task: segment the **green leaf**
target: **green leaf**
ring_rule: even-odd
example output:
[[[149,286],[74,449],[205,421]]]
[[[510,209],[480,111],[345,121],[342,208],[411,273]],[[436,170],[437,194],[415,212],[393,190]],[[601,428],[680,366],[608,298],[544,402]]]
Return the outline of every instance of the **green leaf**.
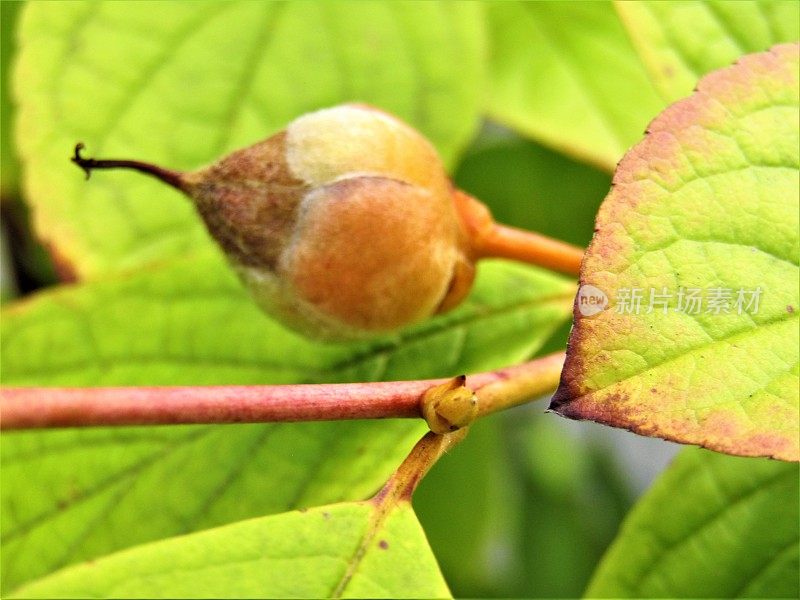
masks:
[[[19,165],[11,137],[11,125],[13,113],[13,105],[11,99],[9,69],[15,46],[15,32],[19,11],[22,6],[22,2],[10,1],[0,3],[0,22],[2,26],[2,34],[0,38],[0,72],[3,76],[0,80],[0,191],[4,201],[17,194],[18,176]]]
[[[202,257],[171,262],[159,269],[120,276],[81,286],[65,286],[7,307],[2,320],[3,380],[6,385],[191,385],[358,381],[437,377],[506,366],[528,357],[568,314],[574,283],[539,269],[499,260],[481,261],[474,290],[458,309],[400,332],[366,342],[342,344],[316,342],[285,329],[262,314],[220,256]]]
[[[616,2],[616,8],[647,68],[654,84],[664,99],[671,102],[690,94],[700,77],[713,70],[730,65],[743,54],[764,51],[778,43],[796,41],[800,36],[800,3],[777,0],[755,1],[660,1]]]
[[[459,309],[400,334],[366,343],[339,345],[317,344],[281,328],[260,313],[220,257],[176,261],[161,269],[44,293],[4,311],[2,321],[3,385],[201,385],[389,380],[437,377],[496,368],[519,361],[533,353],[568,316],[573,283],[528,267],[498,261],[481,264],[475,290]],[[366,497],[378,488],[425,428],[421,421],[396,421],[77,430],[14,433],[2,435],[2,501],[3,585],[8,588],[71,563],[144,542],[287,509]]]
[[[647,138],[626,155],[615,174],[614,187],[598,213],[596,234],[583,263],[580,283],[596,287],[611,300],[599,314],[584,316],[588,300],[579,294],[575,307],[575,320],[562,382],[550,408],[570,418],[590,419],[641,433],[737,454],[798,460],[798,371],[798,341],[800,227],[796,200],[800,194],[798,112],[798,45],[786,44],[764,53],[745,56],[735,66],[710,74],[699,83],[697,94],[670,107],[651,124]],[[701,302],[686,302],[695,289]],[[643,297],[637,309],[634,294]]]
[[[611,2],[501,2],[488,5],[490,29],[490,92],[487,99],[490,116],[558,150],[611,171],[621,156],[640,136],[647,123],[663,106],[613,9]]]
[[[234,2],[72,2],[27,5],[21,24],[21,51],[14,76],[20,105],[17,138],[26,167],[24,186],[35,211],[36,230],[81,277],[92,277],[178,256],[211,243],[191,205],[156,181],[126,173],[112,178],[96,177],[89,186],[68,159],[75,142],[83,141],[94,155],[135,157],[179,169],[194,169],[238,148],[265,138],[302,113],[347,101],[368,102],[399,115],[428,135],[450,164],[471,137],[477,124],[482,75],[483,36],[479,3],[290,2],[286,3]]]
[[[379,521],[379,508],[372,502],[339,504],[259,518],[203,532],[145,545],[64,570],[17,590],[16,596],[26,598],[87,598],[110,597],[139,598],[274,598],[385,597],[436,598],[449,597],[449,592],[419,524],[408,502],[404,500]]]
[[[587,597],[646,598],[796,598],[800,593],[798,582],[800,563],[798,548],[798,466],[762,459],[736,458],[688,448],[682,453],[640,501],[625,521],[617,539],[606,554],[587,591]]]
[[[415,421],[361,422],[83,430],[66,430],[48,433],[5,434],[2,441],[3,571],[4,590],[74,562],[100,556],[120,548],[264,514],[340,500],[361,499],[374,493],[425,428]]]

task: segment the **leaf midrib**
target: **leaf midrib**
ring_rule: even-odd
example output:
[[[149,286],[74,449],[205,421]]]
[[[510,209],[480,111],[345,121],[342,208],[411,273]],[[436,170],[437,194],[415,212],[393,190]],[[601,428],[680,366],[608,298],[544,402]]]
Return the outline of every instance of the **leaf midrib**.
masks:
[[[485,319],[493,318],[540,307],[563,304],[568,307],[572,302],[574,296],[571,292],[532,299],[483,312],[478,305],[473,305],[475,312],[457,320],[447,322],[437,326],[423,329],[403,337],[398,341],[376,346],[363,353],[335,362],[328,366],[316,368],[302,365],[296,366],[266,362],[261,359],[246,361],[239,359],[226,361],[223,357],[194,358],[164,357],[154,356],[150,358],[129,356],[106,357],[93,363],[88,361],[71,365],[48,366],[40,369],[14,369],[14,378],[33,378],[45,373],[49,375],[100,367],[101,362],[108,364],[113,361],[115,368],[145,364],[205,365],[216,366],[224,365],[229,367],[246,368],[262,371],[269,369],[303,375],[306,381],[311,381],[326,377],[343,369],[357,366],[384,355],[389,354],[411,344],[448,332],[466,328]],[[146,300],[153,301],[153,296],[145,296]],[[85,317],[86,309],[77,314]],[[193,298],[186,297],[187,302]],[[4,384],[9,385],[7,379]]]

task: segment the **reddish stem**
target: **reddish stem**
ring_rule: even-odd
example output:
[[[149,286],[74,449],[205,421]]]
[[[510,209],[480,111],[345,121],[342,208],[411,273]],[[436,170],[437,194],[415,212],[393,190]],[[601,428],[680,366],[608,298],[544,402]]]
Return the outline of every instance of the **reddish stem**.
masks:
[[[62,427],[257,422],[280,422],[388,418],[421,418],[420,401],[426,390],[447,380],[430,380],[368,383],[244,386],[67,388],[22,387],[0,389],[0,426],[3,430]],[[497,411],[556,388],[564,355],[563,351],[521,365],[470,376],[466,384],[481,398],[481,389],[487,392],[486,406],[480,410],[480,414]]]
[[[511,259],[547,268],[571,275],[579,275],[584,249],[534,232],[508,226],[495,222],[486,206],[478,200],[459,190],[454,190],[454,201],[467,235],[468,242],[472,255],[475,259],[495,257]]]
[[[475,249],[479,258],[491,257],[511,259],[530,263],[563,273],[571,275],[579,275],[583,254],[582,249],[537,233],[495,223],[491,230],[481,238]]]

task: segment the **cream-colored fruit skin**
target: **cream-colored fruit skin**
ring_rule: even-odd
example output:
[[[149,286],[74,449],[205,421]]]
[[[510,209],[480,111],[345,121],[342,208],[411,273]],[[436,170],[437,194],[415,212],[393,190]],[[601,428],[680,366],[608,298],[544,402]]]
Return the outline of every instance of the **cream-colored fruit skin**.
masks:
[[[360,105],[344,105],[321,110],[301,116],[287,126],[286,159],[291,172],[297,177],[312,186],[322,185],[344,177],[364,175],[381,175],[432,189],[445,191],[448,182],[436,150],[423,136],[401,121],[377,109]]]
[[[235,269],[256,302],[264,312],[276,318],[278,322],[297,332],[318,340],[332,342],[342,342],[373,338],[380,332],[356,329],[324,314],[311,304],[298,298],[295,292],[275,272],[234,264]]]

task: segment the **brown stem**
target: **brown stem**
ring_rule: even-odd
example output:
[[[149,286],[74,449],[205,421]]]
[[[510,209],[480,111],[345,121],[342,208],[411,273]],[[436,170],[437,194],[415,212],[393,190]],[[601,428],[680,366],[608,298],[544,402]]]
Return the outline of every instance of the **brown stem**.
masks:
[[[421,438],[385,485],[371,501],[379,505],[390,505],[402,500],[409,500],[420,481],[443,454],[466,437],[468,427],[451,433],[441,434],[429,432]]]
[[[418,418],[422,416],[421,403],[426,391],[446,380],[429,380],[367,383],[245,386],[72,388],[40,388],[34,387],[0,388],[0,430],[40,428],[206,423],[273,422],[389,418]],[[518,366],[469,376],[467,383],[487,405],[479,408],[479,414],[488,414],[533,398],[557,387],[558,377],[565,356],[562,351]]]
[[[183,192],[188,192],[184,174],[180,172],[167,169],[148,163],[134,160],[118,159],[97,159],[81,157],[80,153],[85,147],[83,143],[77,143],[71,161],[84,170],[87,180],[94,169],[115,169],[119,168],[130,169],[147,174]]]
[[[474,258],[506,258],[525,262],[571,275],[579,275],[584,250],[576,246],[529,231],[500,224],[494,221],[489,211],[483,203],[463,192],[456,190],[453,194],[457,209],[466,230],[469,244]]]

